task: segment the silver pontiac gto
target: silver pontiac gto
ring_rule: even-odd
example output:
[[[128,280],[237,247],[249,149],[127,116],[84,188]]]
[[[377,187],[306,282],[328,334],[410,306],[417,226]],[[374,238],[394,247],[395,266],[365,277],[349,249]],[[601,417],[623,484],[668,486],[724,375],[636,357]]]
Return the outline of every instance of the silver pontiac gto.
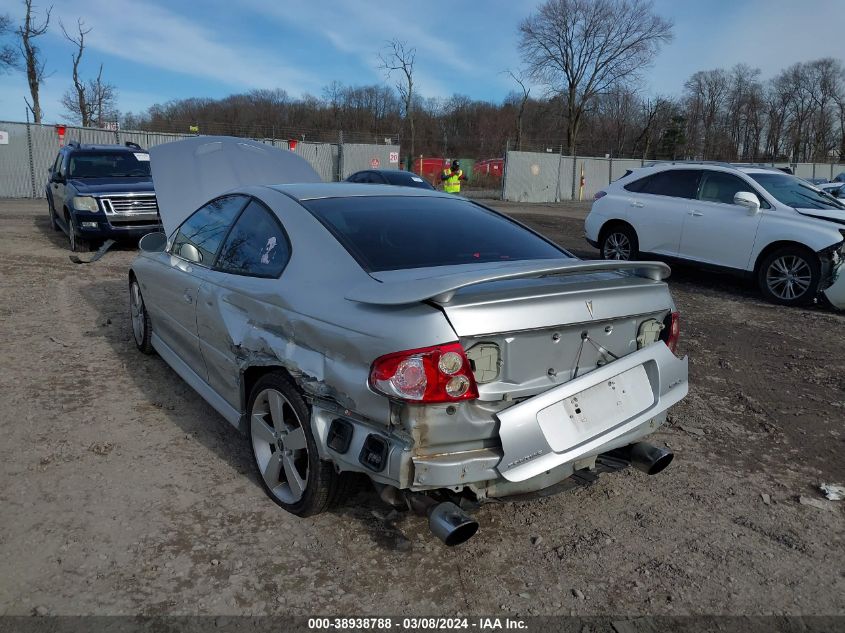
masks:
[[[672,453],[640,441],[664,423],[667,409],[687,394],[687,360],[675,356],[680,320],[665,282],[669,267],[653,262],[582,261],[516,221],[472,201],[431,190],[323,182],[302,157],[260,143],[225,137],[200,137],[151,148],[152,170],[164,231],[144,236],[128,277],[133,336],[141,352],[155,352],[221,414],[249,437],[259,478],[270,498],[299,517],[320,513],[342,498],[351,473],[366,473],[385,502],[426,515],[433,533],[449,546],[468,540],[479,526],[464,510],[479,502],[529,494],[549,494],[630,465],[654,475],[672,460]]]

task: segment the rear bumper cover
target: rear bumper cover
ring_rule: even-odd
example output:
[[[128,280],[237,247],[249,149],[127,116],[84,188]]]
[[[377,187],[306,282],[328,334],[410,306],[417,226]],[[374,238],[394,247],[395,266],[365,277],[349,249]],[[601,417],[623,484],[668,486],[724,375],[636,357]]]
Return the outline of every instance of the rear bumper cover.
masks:
[[[565,384],[538,395],[498,413],[503,454],[498,470],[502,477],[512,482],[519,482],[542,474],[556,467],[607,451],[629,442],[633,431],[640,430],[639,437],[645,434],[644,425],[682,399],[688,393],[688,358],[678,359],[665,345],[657,343],[648,346]],[[639,406],[630,413],[589,421],[590,431],[586,436],[582,426],[563,415],[554,420],[555,407],[591,388],[618,379],[622,374],[642,366],[651,393],[644,406]],[[566,438],[578,438],[573,444]],[[589,410],[585,414],[589,420]]]
[[[505,409],[495,415],[499,423],[501,446],[487,447],[425,455],[415,453],[413,440],[406,434],[363,422],[315,403],[312,413],[312,422],[322,459],[330,459],[342,470],[365,472],[375,481],[405,489],[418,490],[471,488],[480,496],[506,496],[543,489],[571,475],[577,463],[587,461],[599,454],[637,441],[651,433],[664,422],[666,410],[685,396],[688,390],[687,375],[688,359],[678,359],[663,343],[655,343],[571,381]],[[643,388],[637,399],[640,404],[632,415],[620,420],[619,415],[598,420],[590,436],[574,445],[562,445],[557,429],[550,429],[549,408],[632,369],[640,374]],[[358,458],[366,437],[376,433],[389,444],[386,466],[382,471],[374,472],[363,467]],[[344,417],[354,428],[349,450],[340,455],[327,446],[328,430],[335,417]],[[572,423],[567,419],[559,419],[560,427]],[[559,421],[552,416],[551,424],[556,427]],[[607,420],[615,423],[608,427]]]

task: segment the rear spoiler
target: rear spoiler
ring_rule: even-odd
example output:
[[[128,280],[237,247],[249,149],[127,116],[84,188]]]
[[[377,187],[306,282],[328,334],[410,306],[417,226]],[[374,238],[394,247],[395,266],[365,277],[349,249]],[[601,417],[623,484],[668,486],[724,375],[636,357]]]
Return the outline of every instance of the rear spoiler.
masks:
[[[399,305],[431,300],[437,303],[449,303],[458,289],[485,282],[550,275],[598,272],[620,272],[658,281],[668,278],[671,272],[670,266],[660,262],[594,261],[548,259],[508,263],[490,268],[390,282],[372,282],[352,288],[346,295],[346,299],[361,303],[379,305]]]

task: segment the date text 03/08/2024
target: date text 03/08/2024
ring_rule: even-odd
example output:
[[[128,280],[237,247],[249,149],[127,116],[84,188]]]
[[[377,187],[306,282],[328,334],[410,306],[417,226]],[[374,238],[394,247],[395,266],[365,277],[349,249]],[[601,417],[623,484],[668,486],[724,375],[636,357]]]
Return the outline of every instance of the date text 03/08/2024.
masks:
[[[405,617],[401,619],[386,617],[349,617],[345,618],[308,618],[308,628],[314,630],[358,630],[365,629],[377,631],[394,629],[405,630],[434,630],[457,629],[473,629],[481,631],[514,630],[523,630],[528,628],[526,622],[520,619],[489,617],[466,618],[462,617],[453,618],[443,617]]]

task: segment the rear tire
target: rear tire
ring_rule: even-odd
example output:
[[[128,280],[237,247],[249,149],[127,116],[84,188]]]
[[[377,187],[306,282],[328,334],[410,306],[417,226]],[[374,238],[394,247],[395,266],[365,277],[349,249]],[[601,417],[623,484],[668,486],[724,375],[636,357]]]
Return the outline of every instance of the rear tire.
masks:
[[[52,202],[48,198],[48,211],[49,215],[50,225],[53,231],[59,231],[60,229],[53,206]]]
[[[816,255],[807,249],[796,246],[786,246],[769,253],[762,261],[758,270],[758,285],[765,299],[773,303],[783,305],[806,305],[816,296],[820,279],[820,264]]]
[[[635,232],[631,227],[620,224],[610,226],[602,231],[602,235],[600,239],[599,247],[602,259],[609,260],[626,261],[630,261],[638,259],[638,240]]]
[[[331,463],[320,459],[311,428],[310,410],[301,395],[287,376],[279,372],[272,372],[260,378],[252,389],[248,409],[249,440],[259,481],[269,497],[282,508],[300,517],[312,516],[325,511],[333,504],[341,491],[340,477]]]

